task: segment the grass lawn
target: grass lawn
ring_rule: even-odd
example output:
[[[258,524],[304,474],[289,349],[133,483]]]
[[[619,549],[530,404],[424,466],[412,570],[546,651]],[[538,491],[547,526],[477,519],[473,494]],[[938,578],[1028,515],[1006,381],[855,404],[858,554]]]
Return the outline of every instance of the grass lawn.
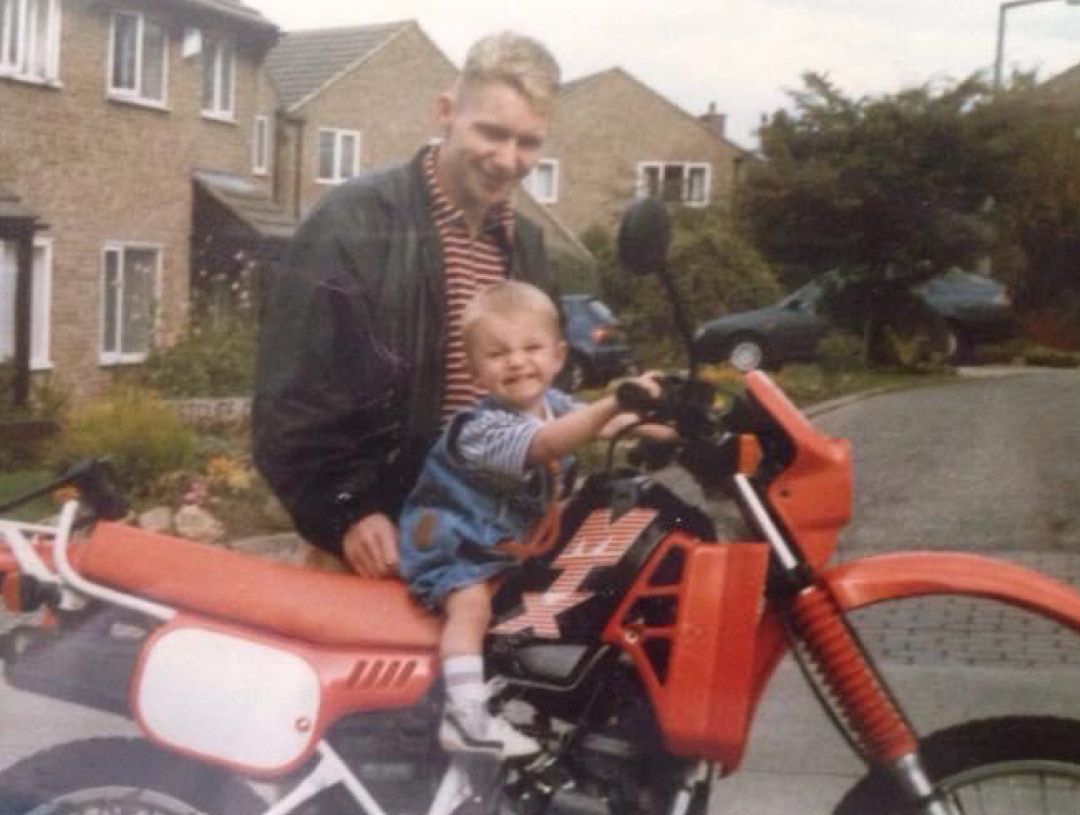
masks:
[[[17,470],[19,471],[0,472],[0,505],[22,494],[46,483],[53,478],[53,472],[41,469]],[[37,521],[56,513],[58,507],[48,496],[43,496],[3,513],[4,517],[27,521]]]
[[[789,365],[773,376],[776,382],[798,406],[803,407],[849,395],[874,390],[917,386],[948,381],[956,375],[948,370],[930,373],[880,370],[860,370],[826,375],[815,365]]]

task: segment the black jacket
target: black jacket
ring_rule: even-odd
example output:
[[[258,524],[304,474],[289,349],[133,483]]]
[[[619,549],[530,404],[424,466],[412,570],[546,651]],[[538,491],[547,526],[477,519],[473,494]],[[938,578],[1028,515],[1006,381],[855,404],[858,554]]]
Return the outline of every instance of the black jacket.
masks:
[[[253,424],[254,461],[291,515],[299,532],[309,541],[331,551],[340,551],[342,534],[362,515],[382,511],[394,519],[440,429],[445,341],[445,302],[441,253],[437,230],[431,219],[420,154],[409,163],[360,175],[324,196],[299,227],[284,268],[271,280],[265,303],[257,361]],[[516,215],[509,275],[550,289],[540,228]]]

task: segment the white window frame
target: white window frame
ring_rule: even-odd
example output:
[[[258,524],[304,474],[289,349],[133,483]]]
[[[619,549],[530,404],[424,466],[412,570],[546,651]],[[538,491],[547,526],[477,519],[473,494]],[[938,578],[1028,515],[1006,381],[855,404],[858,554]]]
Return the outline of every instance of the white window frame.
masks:
[[[35,236],[33,243],[33,255],[31,279],[30,352],[30,369],[35,371],[51,369],[51,311],[52,289],[52,239]],[[14,241],[0,241],[0,272],[11,276],[8,282],[10,286],[11,354],[14,354],[15,341],[16,307],[15,299],[17,283],[17,247]],[[12,358],[4,355],[0,361]]]
[[[236,48],[234,41],[224,36],[209,36],[204,33],[201,43],[203,76],[201,82],[206,83],[207,60],[211,61],[212,80],[211,97],[208,104],[206,98],[201,98],[201,112],[204,117],[231,122],[235,121]],[[204,84],[200,89],[200,95],[204,94]]]
[[[553,204],[558,202],[560,174],[560,167],[558,159],[539,159],[522,183],[537,202],[545,204]],[[542,168],[550,171],[550,192],[546,192],[541,183],[539,172]]]
[[[324,127],[320,127],[315,142],[315,158],[316,164],[315,173],[316,183],[339,185],[353,176],[342,173],[343,153],[342,143],[345,138],[352,137],[354,141],[352,162],[354,173],[359,172],[360,164],[362,135],[361,131]],[[322,175],[322,147],[323,135],[329,133],[334,135],[333,164],[333,174],[329,176]]]
[[[712,164],[705,162],[653,161],[644,161],[637,164],[636,190],[638,198],[648,196],[648,186],[646,180],[646,172],[651,169],[655,169],[658,173],[658,177],[662,186],[665,170],[670,167],[679,167],[682,171],[682,187],[679,201],[682,205],[690,207],[705,207],[711,200]],[[704,196],[701,200],[690,200],[690,182],[691,174],[695,171],[701,171],[705,174],[703,186]]]
[[[32,83],[59,85],[59,66],[61,19],[61,8],[59,0],[0,0],[0,75]],[[38,30],[41,13],[45,13],[44,42],[40,42],[32,33]]]
[[[32,296],[30,327],[30,370],[50,370],[53,366],[51,355],[51,326],[53,267],[53,242],[51,238],[34,237],[34,258],[32,272]],[[39,251],[41,260],[39,265]]]
[[[252,132],[252,174],[258,176],[266,176],[269,171],[269,157],[271,153],[271,134],[268,115],[263,114],[254,116]]]
[[[163,248],[160,244],[136,242],[110,241],[103,246],[101,255],[100,280],[101,288],[99,346],[99,364],[104,365],[119,365],[140,363],[144,361],[155,342],[157,336],[160,310],[163,261]],[[149,340],[145,350],[123,352],[123,331],[124,317],[122,312],[123,298],[122,288],[117,292],[116,327],[117,335],[111,339],[114,348],[106,349],[107,314],[109,293],[107,279],[107,257],[110,252],[118,253],[119,286],[123,285],[125,254],[129,250],[153,251],[157,255],[153,273],[153,298]]]
[[[107,95],[111,99],[149,107],[166,108],[168,103],[169,67],[169,37],[167,27],[156,20],[150,19],[142,12],[123,10],[113,11],[110,21],[108,48],[108,58],[105,66]],[[134,18],[136,22],[135,67],[135,88],[128,88],[115,84],[114,65],[118,33],[117,22],[120,17]],[[145,47],[146,27],[148,22],[160,27],[163,35],[161,59],[162,67],[160,99],[147,95],[145,90],[146,78],[143,64]]]

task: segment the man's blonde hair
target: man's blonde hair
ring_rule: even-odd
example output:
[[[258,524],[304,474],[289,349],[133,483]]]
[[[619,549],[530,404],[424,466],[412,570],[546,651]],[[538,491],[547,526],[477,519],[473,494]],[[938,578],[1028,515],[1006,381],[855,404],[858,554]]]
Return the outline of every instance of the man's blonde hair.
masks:
[[[532,284],[514,280],[505,280],[494,283],[482,290],[469,301],[462,313],[461,328],[467,352],[471,351],[473,336],[479,323],[488,315],[496,315],[504,318],[524,314],[534,315],[549,320],[553,336],[561,337],[559,312],[554,302],[543,290]]]
[[[507,31],[484,37],[475,43],[468,52],[459,83],[459,89],[472,88],[493,81],[502,81],[524,96],[535,109],[544,113],[549,111],[559,88],[560,80],[560,70],[556,61],[547,48],[535,39]]]

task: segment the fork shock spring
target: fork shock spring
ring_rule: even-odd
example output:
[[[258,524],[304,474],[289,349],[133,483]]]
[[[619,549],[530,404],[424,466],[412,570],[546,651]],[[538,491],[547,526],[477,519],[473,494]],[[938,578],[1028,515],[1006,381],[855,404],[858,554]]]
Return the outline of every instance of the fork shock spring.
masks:
[[[791,618],[795,632],[804,644],[810,660],[816,669],[851,736],[867,758],[883,763],[890,763],[917,750],[915,735],[872,665],[831,594],[820,586],[809,586],[792,600]]]

